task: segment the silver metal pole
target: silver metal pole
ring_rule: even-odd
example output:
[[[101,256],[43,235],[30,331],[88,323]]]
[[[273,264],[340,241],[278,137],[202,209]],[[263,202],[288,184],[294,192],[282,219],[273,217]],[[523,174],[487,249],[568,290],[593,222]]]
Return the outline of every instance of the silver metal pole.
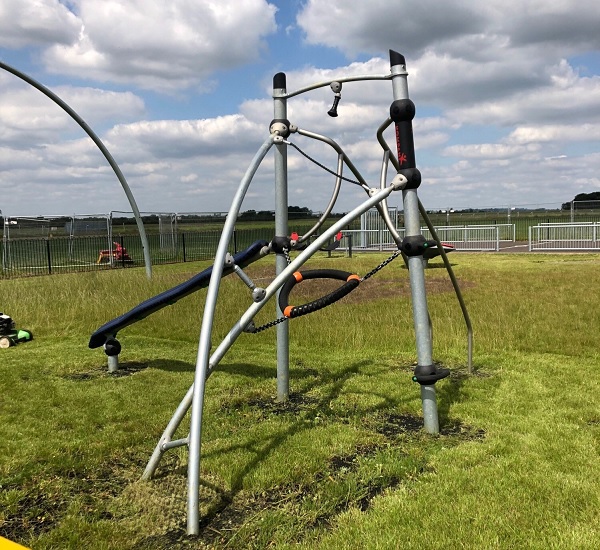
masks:
[[[251,181],[262,161],[273,144],[273,136],[269,136],[254,157],[239,186],[227,216],[216,253],[215,260],[208,288],[201,328],[197,358],[193,393],[189,442],[188,481],[188,515],[187,530],[188,534],[199,534],[199,488],[202,415],[205,385],[208,370],[212,328],[217,298],[229,244],[241,205]]]
[[[405,238],[421,236],[418,195],[417,190],[420,180],[414,157],[414,145],[412,141],[412,118],[414,114],[414,106],[409,100],[406,65],[404,57],[395,52],[390,52],[393,94],[394,100],[391,111],[395,108],[402,111],[396,118],[396,132],[400,170],[409,180],[408,188],[403,191],[403,201],[405,225]],[[409,275],[416,342],[417,360],[417,368],[433,366],[431,332],[429,326],[429,315],[426,294],[423,258],[422,254],[408,256]],[[421,395],[424,419],[424,428],[426,432],[433,434],[439,433],[439,424],[434,382],[430,385],[421,384]]]
[[[108,372],[111,373],[117,372],[119,369],[118,355],[114,355],[116,356],[108,356]]]
[[[274,160],[275,180],[275,235],[279,237],[286,237],[288,233],[288,200],[287,145],[280,143],[275,146]],[[277,401],[282,402],[287,400],[289,395],[289,330],[288,323],[280,323],[277,327]],[[289,130],[289,124],[287,120],[286,77],[285,73],[277,73],[273,79],[274,117],[275,121],[284,121],[283,123]],[[278,254],[276,258],[276,274],[280,273],[287,267],[287,261],[284,255]],[[276,312],[277,318],[283,316],[276,299]]]

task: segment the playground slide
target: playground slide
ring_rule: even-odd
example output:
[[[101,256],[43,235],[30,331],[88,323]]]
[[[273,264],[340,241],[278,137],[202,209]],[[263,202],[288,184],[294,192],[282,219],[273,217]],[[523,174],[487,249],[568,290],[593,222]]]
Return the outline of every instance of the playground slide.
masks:
[[[188,280],[141,303],[126,313],[108,322],[99,328],[90,336],[89,348],[95,348],[103,346],[107,339],[115,337],[118,331],[134,323],[163,308],[196,291],[208,286],[213,268],[211,266]],[[260,251],[270,243],[260,240],[253,243],[246,249],[234,255],[234,264],[243,268],[258,259]],[[223,272],[223,276],[233,273],[233,265],[225,265]]]

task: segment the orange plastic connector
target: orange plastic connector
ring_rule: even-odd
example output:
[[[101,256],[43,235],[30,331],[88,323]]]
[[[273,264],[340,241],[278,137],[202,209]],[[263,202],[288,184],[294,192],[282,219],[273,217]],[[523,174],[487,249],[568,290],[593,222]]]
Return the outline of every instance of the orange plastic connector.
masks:
[[[294,306],[292,306],[288,305],[283,312],[283,315],[288,318],[290,318],[292,310],[293,310]]]

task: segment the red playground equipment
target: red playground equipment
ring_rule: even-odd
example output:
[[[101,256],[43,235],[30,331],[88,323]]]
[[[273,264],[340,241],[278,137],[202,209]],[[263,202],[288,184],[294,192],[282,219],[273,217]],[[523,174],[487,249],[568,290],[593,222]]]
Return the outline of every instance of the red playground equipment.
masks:
[[[129,255],[126,249],[119,243],[113,241],[114,249],[110,250],[109,249],[100,251],[99,256],[96,263],[98,265],[107,263],[114,264],[118,262],[123,263],[133,263],[133,259]]]

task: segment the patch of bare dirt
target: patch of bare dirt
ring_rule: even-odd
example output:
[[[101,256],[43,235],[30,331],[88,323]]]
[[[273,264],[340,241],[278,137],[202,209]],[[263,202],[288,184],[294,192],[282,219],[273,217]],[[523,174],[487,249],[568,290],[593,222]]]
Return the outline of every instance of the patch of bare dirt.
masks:
[[[394,279],[389,277],[382,277],[381,272],[374,277],[362,282],[355,290],[342,299],[345,303],[354,304],[360,304],[384,298],[406,297],[410,296],[410,285],[407,272],[403,278]],[[314,279],[304,281],[296,285],[290,294],[290,304],[300,304],[315,300],[330,293],[341,286],[344,282],[328,279]],[[426,290],[429,295],[454,292],[452,283],[448,277],[435,275],[426,277]],[[273,270],[265,266],[251,268],[247,270],[249,275],[258,286],[266,287],[274,278]],[[458,280],[461,289],[473,287],[475,283]]]

